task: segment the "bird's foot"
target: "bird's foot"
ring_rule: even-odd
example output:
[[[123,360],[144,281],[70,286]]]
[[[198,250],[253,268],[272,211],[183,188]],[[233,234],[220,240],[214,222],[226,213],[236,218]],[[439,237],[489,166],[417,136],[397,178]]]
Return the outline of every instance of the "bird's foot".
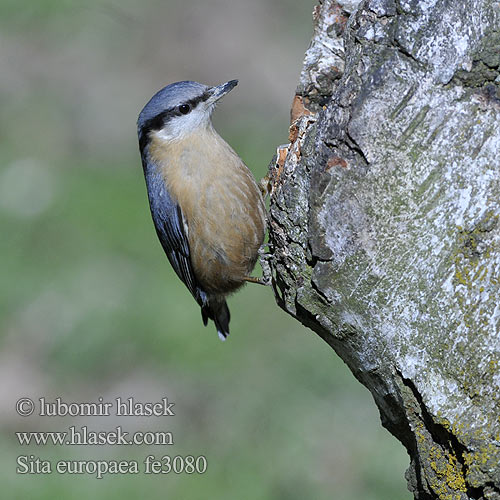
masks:
[[[271,284],[267,281],[264,276],[260,277],[254,277],[250,276],[248,277],[244,277],[243,280],[248,282],[262,285],[266,286]]]
[[[272,284],[272,274],[271,267],[269,261],[272,256],[271,254],[266,252],[265,248],[269,244],[263,244],[258,251],[259,255],[259,259],[263,273],[262,277],[245,277],[244,280],[248,282],[269,286]]]
[[[264,201],[271,191],[271,180],[269,174],[268,174],[262,178],[258,183],[258,186],[261,192]]]

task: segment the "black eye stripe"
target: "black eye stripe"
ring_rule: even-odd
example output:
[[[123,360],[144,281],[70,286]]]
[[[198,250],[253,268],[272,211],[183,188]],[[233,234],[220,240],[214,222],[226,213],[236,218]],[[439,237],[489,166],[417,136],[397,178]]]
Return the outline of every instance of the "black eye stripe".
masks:
[[[200,102],[203,102],[207,100],[210,94],[206,92],[201,95],[191,99],[190,100],[183,103],[183,105],[187,105],[190,106],[191,110],[195,108]]]
[[[211,95],[207,92],[204,93],[172,108],[163,111],[145,122],[141,129],[141,135],[143,138],[144,147],[145,147],[149,133],[154,130],[160,130],[168,120],[174,117],[183,115],[179,109],[181,105],[190,105],[191,111],[201,102],[205,102]]]

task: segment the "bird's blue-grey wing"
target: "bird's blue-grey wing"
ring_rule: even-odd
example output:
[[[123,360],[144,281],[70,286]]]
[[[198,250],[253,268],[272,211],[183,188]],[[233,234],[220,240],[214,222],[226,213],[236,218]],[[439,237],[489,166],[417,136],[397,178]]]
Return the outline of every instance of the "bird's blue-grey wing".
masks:
[[[146,182],[153,221],[161,244],[175,272],[185,284],[199,304],[203,305],[206,301],[206,295],[200,288],[193,271],[190,255],[189,244],[184,225],[183,215],[180,207],[170,195],[161,175],[151,164],[146,171]]]

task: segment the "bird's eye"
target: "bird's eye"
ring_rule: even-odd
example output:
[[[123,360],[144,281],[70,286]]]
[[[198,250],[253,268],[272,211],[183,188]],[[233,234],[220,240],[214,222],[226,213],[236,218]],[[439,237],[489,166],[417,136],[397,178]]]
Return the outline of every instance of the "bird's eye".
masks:
[[[179,109],[180,113],[185,115],[189,113],[191,110],[191,106],[187,104],[183,104],[179,106]]]

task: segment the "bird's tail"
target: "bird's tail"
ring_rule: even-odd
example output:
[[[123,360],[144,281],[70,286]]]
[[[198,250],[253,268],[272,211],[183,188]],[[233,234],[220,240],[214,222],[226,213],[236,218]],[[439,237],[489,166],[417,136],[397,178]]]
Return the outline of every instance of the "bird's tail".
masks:
[[[205,304],[203,304],[201,310],[203,322],[206,327],[209,318],[214,321],[214,322],[220,339],[224,341],[229,334],[230,313],[225,298],[222,296],[210,296]]]

